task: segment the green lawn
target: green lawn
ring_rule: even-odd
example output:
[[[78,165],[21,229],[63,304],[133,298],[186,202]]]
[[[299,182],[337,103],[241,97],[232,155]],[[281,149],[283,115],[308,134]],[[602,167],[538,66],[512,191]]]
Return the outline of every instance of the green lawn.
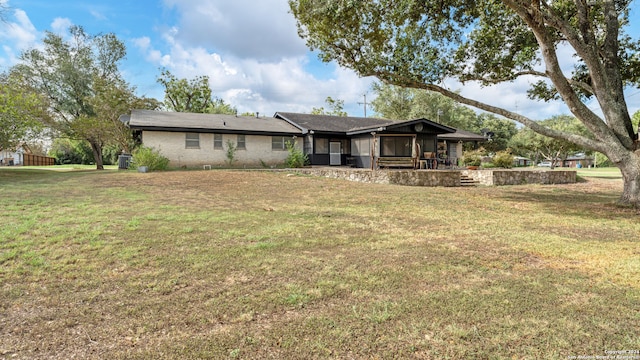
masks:
[[[621,179],[622,177],[620,170],[617,168],[614,167],[610,168],[587,168],[577,169],[577,175],[586,178],[592,178],[615,179]]]
[[[569,356],[604,356],[606,351],[640,349],[640,213],[613,205],[622,188],[620,180],[593,178],[575,185],[456,188],[424,188],[359,183],[281,173],[230,171],[177,171],[157,173],[0,169],[0,359],[74,358],[113,359],[225,359],[393,358],[444,359],[565,359]]]

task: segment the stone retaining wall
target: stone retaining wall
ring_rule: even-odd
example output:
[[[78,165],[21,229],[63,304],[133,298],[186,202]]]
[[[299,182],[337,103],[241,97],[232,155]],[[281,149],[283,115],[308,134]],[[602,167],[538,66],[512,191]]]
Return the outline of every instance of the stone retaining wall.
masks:
[[[561,171],[517,169],[463,170],[378,170],[322,167],[320,168],[288,169],[283,171],[292,171],[317,176],[360,182],[414,186],[423,186],[434,187],[438,186],[449,187],[461,186],[460,175],[465,175],[477,181],[482,185],[495,186],[529,184],[567,184],[576,182],[576,171]]]
[[[460,171],[446,170],[431,171],[423,170],[380,170],[356,169],[334,168],[307,168],[305,169],[296,169],[295,171],[301,173],[317,176],[332,178],[342,179],[351,181],[386,184],[392,184],[412,186],[431,186],[429,187],[442,186],[451,187],[460,186]]]
[[[576,171],[568,170],[535,170],[503,169],[499,170],[495,169],[487,170],[460,170],[461,173],[477,181],[482,185],[493,185],[498,186],[509,185],[532,184],[568,184],[576,182]]]

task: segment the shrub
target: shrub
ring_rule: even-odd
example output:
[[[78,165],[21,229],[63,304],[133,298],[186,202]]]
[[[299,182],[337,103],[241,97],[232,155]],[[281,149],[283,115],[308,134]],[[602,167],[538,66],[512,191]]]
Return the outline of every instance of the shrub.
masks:
[[[169,163],[169,159],[161,155],[158,150],[146,146],[142,146],[133,152],[133,156],[130,165],[131,168],[137,168],[141,166],[147,166],[149,171],[160,170],[167,170]]]
[[[236,159],[235,156],[237,148],[236,144],[231,141],[232,140],[227,140],[226,145],[227,145],[226,156],[226,161],[229,166],[232,166]]]
[[[482,157],[486,152],[483,147],[478,149],[469,151],[466,151],[463,155],[461,159],[462,164],[466,166],[480,166],[482,161]]]
[[[285,165],[289,168],[299,168],[304,166],[308,161],[308,156],[300,150],[296,148],[294,142],[288,140],[285,144],[288,152],[288,155],[285,161]]]
[[[493,158],[492,162],[495,167],[506,168],[512,168],[514,165],[514,158],[512,154],[510,149],[508,149],[501,151],[497,152]]]

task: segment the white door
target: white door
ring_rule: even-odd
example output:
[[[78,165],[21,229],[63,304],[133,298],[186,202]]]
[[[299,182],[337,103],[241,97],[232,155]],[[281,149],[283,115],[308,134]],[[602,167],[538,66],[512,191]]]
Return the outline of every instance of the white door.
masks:
[[[330,154],[330,165],[341,165],[341,143],[339,142],[330,142],[329,150]]]
[[[452,165],[458,165],[454,163],[458,157],[457,148],[457,143],[449,143],[448,146],[448,160],[452,162]]]

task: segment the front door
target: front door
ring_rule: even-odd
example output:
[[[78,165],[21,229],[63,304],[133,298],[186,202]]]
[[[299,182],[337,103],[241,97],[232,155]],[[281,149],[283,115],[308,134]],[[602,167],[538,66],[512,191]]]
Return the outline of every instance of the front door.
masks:
[[[330,165],[341,165],[341,143],[339,142],[330,142],[329,150],[330,154]]]

